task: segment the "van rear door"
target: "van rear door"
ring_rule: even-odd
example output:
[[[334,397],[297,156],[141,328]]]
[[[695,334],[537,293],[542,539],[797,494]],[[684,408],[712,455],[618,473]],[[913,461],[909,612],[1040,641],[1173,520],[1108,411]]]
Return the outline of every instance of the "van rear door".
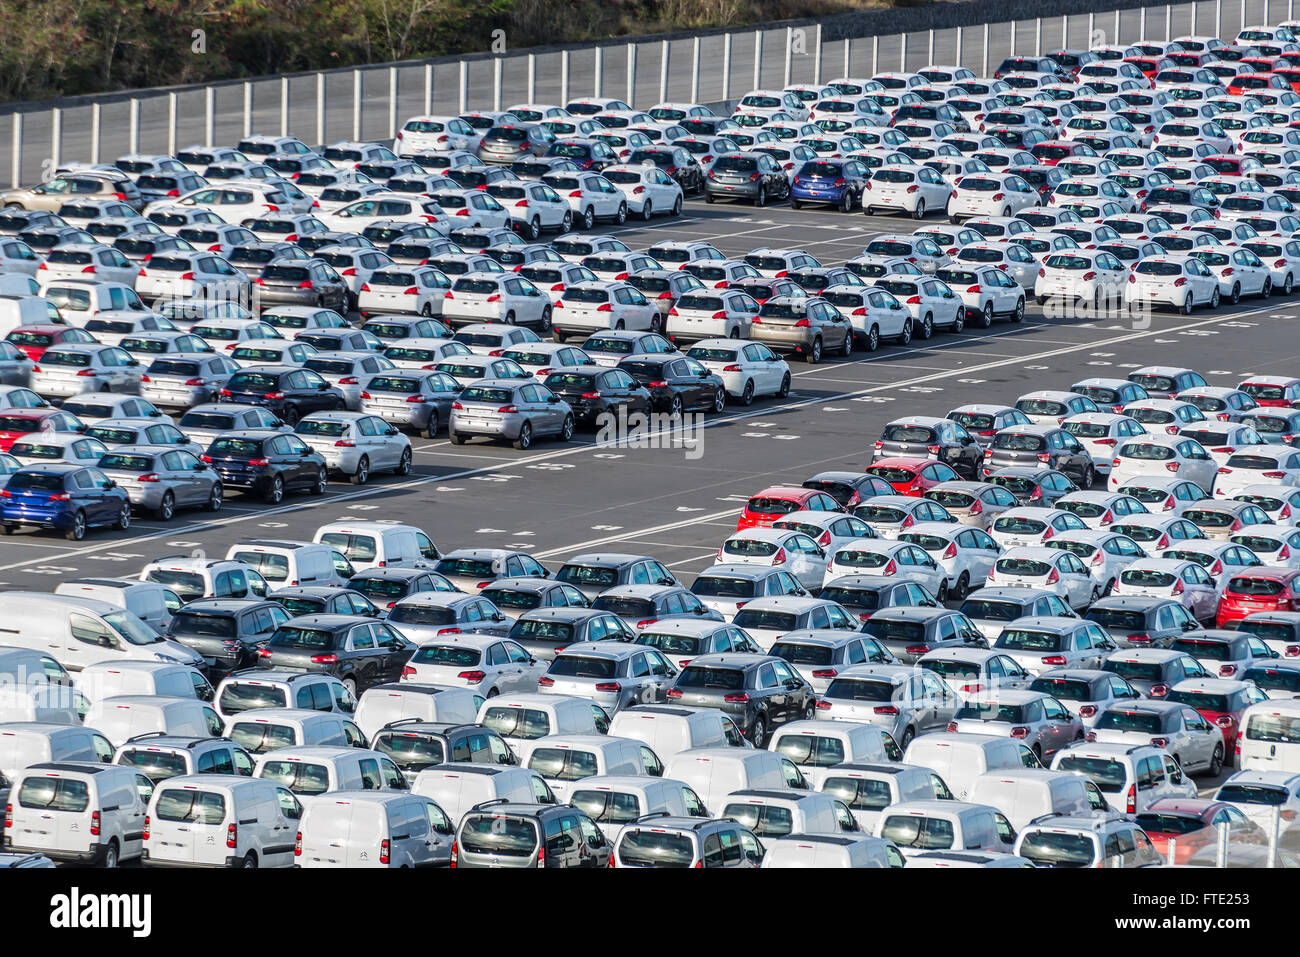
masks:
[[[224,794],[195,785],[179,785],[163,788],[151,816],[149,850],[162,860],[220,865],[225,863],[227,802]]]

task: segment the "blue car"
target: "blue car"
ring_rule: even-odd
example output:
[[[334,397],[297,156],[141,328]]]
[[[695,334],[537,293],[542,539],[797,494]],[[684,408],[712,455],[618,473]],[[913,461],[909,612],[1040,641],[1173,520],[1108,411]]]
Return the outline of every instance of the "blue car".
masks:
[[[842,212],[849,212],[856,206],[861,206],[863,192],[872,172],[858,160],[819,159],[806,161],[794,176],[790,200],[792,208],[797,209],[808,203],[822,203],[837,207]]]
[[[10,475],[6,484],[0,491],[0,530],[9,535],[22,525],[34,525],[61,530],[70,541],[81,541],[91,526],[110,526],[124,530],[130,527],[131,512],[128,494],[99,469],[70,463],[22,468]]]

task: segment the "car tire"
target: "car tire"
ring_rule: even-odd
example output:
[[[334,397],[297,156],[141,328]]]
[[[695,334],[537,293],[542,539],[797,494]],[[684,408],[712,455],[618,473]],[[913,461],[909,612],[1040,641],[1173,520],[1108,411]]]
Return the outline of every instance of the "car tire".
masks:
[[[280,417],[284,423],[292,429],[297,425],[301,417],[295,406],[287,406],[284,412]]]
[[[566,443],[572,441],[575,430],[575,422],[572,415],[566,415],[559,435],[559,440]]]
[[[953,597],[959,601],[964,600],[969,593],[969,576],[967,572],[963,571],[958,579]]]
[[[751,728],[750,740],[756,749],[761,749],[767,734],[766,722],[764,717],[760,714],[755,719]]]
[[[107,869],[117,869],[120,864],[120,856],[118,843],[115,838],[110,841],[105,853],[103,867]]]
[[[1036,295],[1035,299],[1037,303],[1040,307],[1046,304],[1049,297],[1044,295]]]
[[[114,524],[115,529],[124,531],[129,529],[131,525],[131,508],[129,502],[122,504],[118,514],[118,518]]]
[[[913,333],[912,321],[909,317],[904,323],[902,332],[896,338],[897,343],[901,346],[907,346],[911,341]]]
[[[851,193],[846,189],[842,194],[839,206],[839,211],[844,214],[851,213],[853,206],[853,198]],[[792,200],[791,205],[794,209],[794,201]]]
[[[916,209],[911,213],[913,220],[922,220],[926,212],[924,200],[919,200]]]
[[[221,483],[215,483],[211,491],[205,507],[208,512],[219,512],[224,504],[224,490]]]
[[[341,683],[352,698],[355,699],[358,693],[358,687],[356,679],[352,675],[342,679]]]
[[[1083,482],[1082,489],[1086,491],[1091,489],[1095,483],[1096,477],[1095,467],[1090,464],[1085,469],[1083,476]]]
[[[791,375],[787,372],[783,377],[781,384],[777,392],[777,396],[784,399],[789,396],[791,384]]]
[[[814,365],[820,362],[822,354],[822,341],[820,337],[816,337],[809,348],[804,351],[803,357],[806,363]]]
[[[626,223],[628,216],[628,212],[626,202],[621,202],[614,218],[614,224],[620,226]]]
[[[650,200],[647,200],[642,208],[641,217],[643,221],[650,221],[652,214],[652,204]]]
[[[405,476],[410,474],[412,465],[412,451],[408,446],[403,452],[399,460],[399,464],[394,468],[394,474],[400,476]]]
[[[746,407],[751,405],[754,399],[755,386],[752,379],[747,379],[738,399],[739,404]]]
[[[761,208],[766,206],[767,202],[766,186],[761,183],[754,202],[755,207]]]
[[[1224,760],[1224,750],[1222,745],[1216,745],[1207,772],[1209,776],[1214,777],[1219,775],[1223,768]]]
[[[1036,743],[1030,748],[1041,765],[1043,762],[1043,756],[1041,747],[1042,746]]]
[[[899,749],[905,752],[915,736],[914,730],[910,727],[906,728],[902,737],[899,743]]]
[[[1025,300],[1021,298],[1017,300],[1017,304],[1010,317],[1011,323],[1020,323],[1023,321],[1025,312]]]
[[[448,434],[450,442],[455,445],[463,445],[467,440],[467,436],[450,430]]]
[[[1184,315],[1190,315],[1193,310],[1193,301],[1190,292],[1185,299],[1179,311]]]
[[[349,477],[350,484],[359,485],[364,485],[368,481],[370,473],[370,465],[368,457],[364,455],[358,460],[357,468]]]
[[[1214,288],[1208,305],[1211,310],[1218,308],[1221,300],[1219,291],[1216,284],[1215,288]]]
[[[671,399],[668,410],[669,417],[678,418],[682,416],[684,407],[682,397],[678,394],[674,394]]]
[[[872,216],[873,214],[874,207],[870,205],[864,204],[862,207],[862,209],[864,216]]]
[[[796,211],[801,209],[802,205],[800,201],[792,198],[790,202],[791,209]]]
[[[529,449],[532,444],[532,434],[533,430],[530,422],[526,421],[521,426],[518,437],[514,440],[513,444],[516,449],[521,451]]]
[[[880,337],[878,325],[873,324],[868,332],[863,337],[864,350],[869,353],[873,353],[878,350],[880,343]]]
[[[1000,215],[1003,217],[1009,217],[1011,214],[1010,208],[1005,206],[1002,210]]]
[[[714,195],[706,189],[704,195],[705,200],[706,204],[714,204],[716,201]]]
[[[625,323],[623,319],[619,319],[615,321],[614,330],[616,331],[620,331],[625,329]]]
[[[713,413],[721,413],[725,410],[726,402],[726,393],[724,388],[720,387],[715,392],[712,408]]]
[[[1262,298],[1271,298],[1273,294],[1273,286],[1271,276],[1265,278],[1264,284],[1260,296]]]
[[[530,241],[535,242],[540,238],[542,230],[539,216],[534,218],[528,223],[527,230],[527,234]]]
[[[947,601],[949,596],[949,590],[946,578],[940,585],[936,597],[941,606]]]
[[[567,334],[558,330],[554,329],[552,331],[552,337],[555,342],[562,344],[567,340]]]
[[[320,496],[325,494],[328,483],[328,474],[326,469],[323,465],[319,470],[317,476],[317,480],[308,490],[309,494],[316,496]]]
[[[419,314],[423,317],[432,317],[432,309],[431,304],[425,303],[422,307]]]
[[[1293,276],[1289,273],[1285,277],[1282,289],[1283,295],[1289,296],[1293,293],[1294,283]]]
[[[169,491],[164,494],[159,506],[155,511],[155,517],[160,521],[166,522],[171,520],[175,512],[175,499],[173,493]]]
[[[1240,283],[1234,283],[1229,299],[1231,305],[1235,305],[1239,303],[1241,296],[1241,290]]]
[[[964,306],[960,306],[957,311],[955,319],[951,329],[953,334],[961,333],[964,329],[966,321],[966,311]]]
[[[276,475],[264,496],[265,500],[268,504],[277,505],[283,500],[284,494],[284,484],[281,476]]]
[[[74,515],[73,524],[65,533],[65,539],[72,541],[80,541],[84,539],[86,534],[86,519],[84,513],[80,510]]]
[[[990,300],[985,306],[984,310],[980,314],[981,318],[980,323],[981,328],[990,328],[993,323],[993,319],[994,315],[992,301]]]
[[[917,337],[923,340],[928,340],[933,336],[934,328],[933,315],[927,314],[923,319]]]

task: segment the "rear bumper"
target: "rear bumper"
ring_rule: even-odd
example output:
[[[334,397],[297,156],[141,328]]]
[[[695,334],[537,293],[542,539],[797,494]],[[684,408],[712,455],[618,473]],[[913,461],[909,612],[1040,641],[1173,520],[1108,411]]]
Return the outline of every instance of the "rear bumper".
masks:
[[[84,851],[54,850],[44,847],[16,845],[6,839],[3,849],[7,853],[30,854],[41,854],[57,862],[97,866],[102,865],[107,855],[108,844],[94,844]]]
[[[227,856],[222,865],[189,861],[181,861],[159,860],[151,858],[147,849],[143,854],[141,860],[142,866],[147,868],[194,869],[207,869],[217,867],[238,868],[243,866],[243,857]]]
[[[7,524],[36,525],[64,530],[69,529],[73,523],[73,513],[69,511],[54,511],[20,507],[22,506],[5,505],[0,507],[0,520]]]

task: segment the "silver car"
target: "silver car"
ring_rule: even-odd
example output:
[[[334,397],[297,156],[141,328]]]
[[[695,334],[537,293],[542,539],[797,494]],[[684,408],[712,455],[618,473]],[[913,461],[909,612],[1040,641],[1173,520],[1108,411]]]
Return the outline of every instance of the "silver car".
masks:
[[[1222,730],[1191,707],[1174,701],[1143,700],[1111,705],[1099,717],[1092,731],[1088,732],[1088,740],[1098,742],[1162,747],[1173,755],[1176,762],[1187,772],[1202,771],[1213,777],[1218,775],[1224,763],[1225,745]]]
[[[85,434],[98,439],[110,448],[125,445],[154,445],[187,451],[197,458],[201,457],[206,447],[194,441],[169,422],[143,418],[115,418],[95,422],[86,429]]]
[[[156,357],[147,367],[141,382],[140,395],[163,408],[188,408],[216,400],[229,377],[241,367],[229,357],[207,353],[175,353]]]
[[[504,636],[510,631],[513,621],[502,613],[488,600],[458,592],[426,591],[409,595],[395,603],[389,614],[388,621],[412,642],[423,643],[445,635],[467,632]]]
[[[914,737],[927,732],[945,730],[963,701],[938,674],[894,664],[854,665],[840,672],[819,697],[816,715],[817,719],[836,719],[871,723],[887,731],[904,751]]]
[[[1071,713],[1051,695],[1031,690],[1003,690],[971,699],[957,712],[949,731],[1007,736],[1025,742],[1040,760],[1074,743],[1083,741],[1085,734],[1081,719]]]
[[[538,577],[510,577],[496,579],[480,592],[481,596],[491,601],[507,617],[514,619],[527,612],[542,608],[568,607],[583,608],[589,607],[589,603],[585,596],[573,586]]]
[[[544,675],[538,679],[538,693],[584,697],[590,699],[610,714],[632,705],[659,703],[667,700],[666,694],[679,672],[665,656],[654,648],[612,640],[603,640],[572,645],[557,654]]]
[[[1066,709],[1080,718],[1087,729],[1093,726],[1104,709],[1111,705],[1141,699],[1141,693],[1120,676],[1099,669],[1061,668],[1046,672],[1034,679],[1028,688],[1054,696]]]
[[[223,487],[217,472],[188,451],[173,447],[153,445],[124,445],[110,450],[101,457],[98,467],[126,492],[133,508],[152,512],[159,521],[170,521],[178,507],[202,507],[211,512],[219,511],[223,503]]]
[[[269,410],[260,406],[231,403],[209,403],[193,407],[184,413],[177,424],[192,440],[205,448],[221,434],[230,431],[257,429],[268,429],[288,432],[293,430]]]
[[[453,405],[449,425],[449,438],[453,444],[463,444],[471,435],[506,439],[522,450],[530,448],[536,436],[553,435],[566,443],[572,439],[575,427],[571,406],[544,386],[530,381],[483,379],[465,388]]]
[[[1067,667],[1084,668],[1099,668],[1109,653],[1117,650],[1118,646],[1101,626],[1093,622],[1071,617],[1036,616],[1019,619],[1008,624],[992,646],[1015,661],[1024,669],[1035,675],[1057,668]]]
[[[312,413],[298,422],[295,431],[308,445],[324,457],[327,468],[348,477],[353,484],[365,484],[372,471],[387,469],[400,476],[408,474],[411,470],[412,452],[409,438],[380,418],[363,412],[332,411]]]
[[[785,634],[770,647],[769,654],[783,659],[813,686],[814,692],[823,694],[840,670],[859,664],[897,664],[898,660],[893,654],[869,636],[837,630],[807,629]]]
[[[534,577],[544,579],[551,577],[549,571],[524,551],[501,548],[464,548],[450,551],[439,558],[435,570],[463,592],[474,594],[498,578]],[[575,604],[586,605],[584,601],[564,604]]]
[[[444,373],[395,369],[372,377],[360,394],[359,411],[380,417],[390,425],[412,431],[427,439],[433,439],[443,423],[449,421],[453,404],[462,387],[452,378]]]

